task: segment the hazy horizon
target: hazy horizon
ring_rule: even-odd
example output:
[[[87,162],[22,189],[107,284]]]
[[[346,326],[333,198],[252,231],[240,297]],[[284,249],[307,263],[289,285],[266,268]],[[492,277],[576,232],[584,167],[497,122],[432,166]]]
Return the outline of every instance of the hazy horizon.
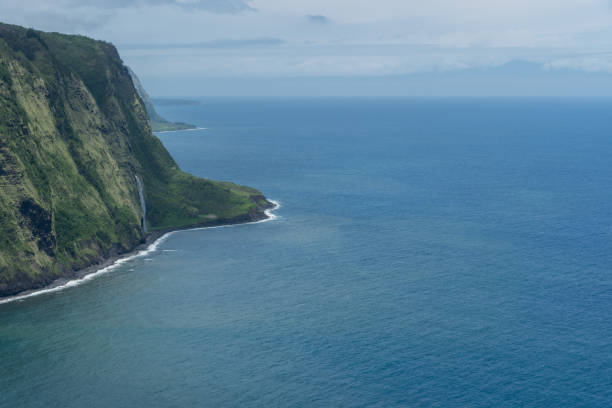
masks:
[[[48,31],[81,34],[115,43],[125,63],[135,70],[152,96],[354,96],[515,97],[519,96],[566,97],[612,97],[612,3],[607,0],[544,0],[534,4],[526,0],[489,2],[481,0],[466,0],[459,6],[451,0],[437,0],[425,3],[412,1],[380,0],[374,8],[369,2],[341,0],[330,2],[315,0],[286,3],[278,0],[132,0],[128,1],[60,0],[50,4],[42,0],[32,0],[26,9],[18,0],[4,0],[0,6],[2,21]]]
[[[298,97],[309,98],[316,97],[417,98],[612,98],[612,77],[605,73],[587,73],[579,71],[567,70],[550,73],[543,71],[535,64],[531,64],[528,72],[518,72],[513,69],[507,70],[514,62],[484,71],[476,69],[439,73],[428,73],[398,76],[360,77],[328,77],[260,78],[249,77],[233,78],[174,78],[170,84],[153,77],[140,77],[144,85],[153,98],[177,98],[186,97],[195,98],[218,97]],[[195,80],[199,86],[193,87]]]

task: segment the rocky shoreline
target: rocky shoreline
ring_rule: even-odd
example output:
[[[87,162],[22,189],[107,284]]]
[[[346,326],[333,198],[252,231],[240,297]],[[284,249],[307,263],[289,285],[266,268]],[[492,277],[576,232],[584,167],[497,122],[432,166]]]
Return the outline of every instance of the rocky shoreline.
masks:
[[[61,290],[70,286],[76,286],[87,278],[108,268],[116,264],[121,261],[137,256],[142,252],[144,254],[163,237],[170,233],[180,231],[246,224],[264,222],[275,218],[271,211],[279,208],[279,204],[275,201],[266,199],[268,205],[258,208],[258,211],[246,214],[230,219],[220,219],[202,224],[183,227],[162,229],[151,232],[146,236],[143,242],[126,252],[109,256],[102,261],[78,270],[69,272],[47,284],[36,288],[5,296],[0,296],[0,304],[16,301],[43,294]]]

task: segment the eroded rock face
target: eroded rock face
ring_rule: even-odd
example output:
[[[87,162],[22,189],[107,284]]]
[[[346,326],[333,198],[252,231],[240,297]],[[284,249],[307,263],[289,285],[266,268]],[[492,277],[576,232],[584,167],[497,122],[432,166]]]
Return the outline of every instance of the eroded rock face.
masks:
[[[54,256],[55,254],[56,239],[53,231],[52,222],[52,218],[50,212],[45,210],[30,198],[26,198],[20,202],[19,210],[27,227],[31,230],[33,236],[37,242],[38,248],[50,256]]]

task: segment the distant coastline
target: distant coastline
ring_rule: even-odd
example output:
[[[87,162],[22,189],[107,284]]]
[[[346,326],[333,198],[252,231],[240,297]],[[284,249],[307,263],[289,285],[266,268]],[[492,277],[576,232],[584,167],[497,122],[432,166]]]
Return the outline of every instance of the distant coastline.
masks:
[[[154,132],[167,131],[184,130],[197,128],[195,125],[183,122],[173,122],[169,121],[157,113],[153,102],[134,71],[128,67],[127,69],[136,91],[141,99],[143,103],[149,119],[151,128]],[[174,106],[184,105],[186,101],[184,100],[176,100]],[[172,104],[172,100],[162,99],[162,103],[167,105]]]
[[[277,217],[273,212],[281,207],[280,202],[270,199],[266,199],[272,205],[265,209],[263,213],[259,213],[254,218],[248,219],[240,219],[226,222],[220,221],[216,224],[210,224],[199,226],[172,228],[152,232],[146,236],[145,242],[126,253],[110,257],[101,263],[76,271],[73,277],[69,278],[58,278],[50,284],[41,288],[27,291],[14,295],[6,297],[0,297],[0,305],[6,304],[50,293],[58,292],[71,287],[79,286],[96,278],[112,271],[124,263],[133,259],[144,256],[156,251],[158,246],[173,234],[182,231],[198,230],[229,227],[235,226],[261,223],[277,219]]]
[[[158,120],[150,119],[151,128],[153,132],[174,131],[185,130],[193,130],[197,129],[197,126],[190,124],[182,122],[171,122],[164,120]]]
[[[170,130],[154,131],[152,132],[158,134],[162,133],[166,133],[184,131],[189,131],[202,130],[206,130],[209,128],[201,127],[197,127],[193,128],[182,129]]]

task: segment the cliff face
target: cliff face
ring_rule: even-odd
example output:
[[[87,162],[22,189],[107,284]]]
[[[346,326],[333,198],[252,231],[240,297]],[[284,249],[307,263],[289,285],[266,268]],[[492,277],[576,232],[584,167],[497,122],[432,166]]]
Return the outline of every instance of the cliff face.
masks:
[[[132,79],[135,88],[142,101],[149,118],[151,126],[153,131],[170,131],[186,129],[194,129],[197,127],[191,124],[180,122],[170,122],[158,114],[152,102],[150,97],[142,85],[137,75],[128,67],[128,71]]]
[[[181,171],[161,143],[152,133],[144,106],[116,50],[111,44],[82,37],[40,32],[0,23],[0,297],[47,285],[59,277],[71,275],[74,271],[96,263],[111,255],[128,251],[144,241],[145,235],[143,216],[145,212],[139,196],[139,182],[146,207],[146,224],[150,230],[245,221],[263,217],[263,209],[270,205],[256,189],[197,178]]]

